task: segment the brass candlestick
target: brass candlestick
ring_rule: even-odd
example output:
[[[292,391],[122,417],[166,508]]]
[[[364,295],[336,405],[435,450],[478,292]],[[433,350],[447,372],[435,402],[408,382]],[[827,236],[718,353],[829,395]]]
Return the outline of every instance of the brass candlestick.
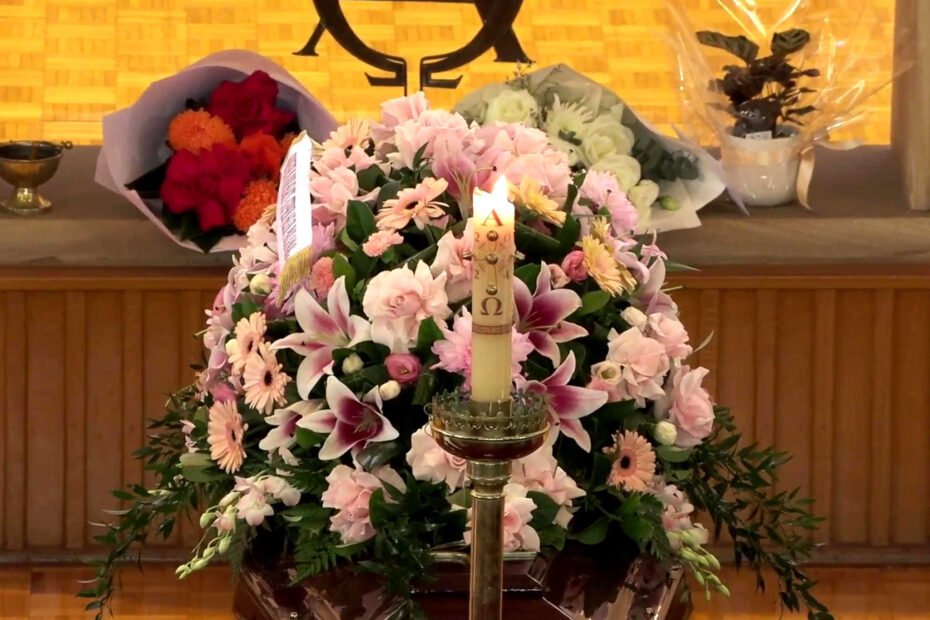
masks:
[[[433,436],[443,449],[453,455],[467,460],[467,473],[472,483],[472,528],[469,606],[469,620],[500,620],[502,616],[502,591],[504,488],[510,477],[511,461],[528,455],[541,447],[548,429],[546,403],[541,395],[530,392],[518,392],[508,400],[489,403],[477,402],[460,393],[448,393],[437,396],[433,402],[430,422]]]

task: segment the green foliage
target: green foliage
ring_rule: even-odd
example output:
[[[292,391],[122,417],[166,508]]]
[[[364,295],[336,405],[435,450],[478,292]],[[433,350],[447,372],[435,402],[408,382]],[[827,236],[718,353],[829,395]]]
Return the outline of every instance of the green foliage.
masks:
[[[740,436],[729,410],[717,408],[714,434],[694,450],[693,473],[679,482],[695,506],[711,515],[718,534],[724,526],[733,540],[737,568],[745,562],[756,574],[759,589],[764,589],[763,567],[770,566],[779,579],[781,603],[789,610],[798,611],[802,604],[807,608],[809,620],[831,620],[832,616],[812,592],[814,583],[798,565],[810,556],[815,547],[809,536],[823,520],[808,512],[813,500],[798,498],[799,490],[772,492],[778,481],[778,468],[788,461],[788,456],[771,448],[760,448],[754,445],[739,447]]]
[[[715,32],[709,31],[701,31],[696,33],[699,42],[704,45],[725,50],[736,56],[748,64],[755,60],[759,51],[759,47],[743,35],[735,36],[730,36]]]

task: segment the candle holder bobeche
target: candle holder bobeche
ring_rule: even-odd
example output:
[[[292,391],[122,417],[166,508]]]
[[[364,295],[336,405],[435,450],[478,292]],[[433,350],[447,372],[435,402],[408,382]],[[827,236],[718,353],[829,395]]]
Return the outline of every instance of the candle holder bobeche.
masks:
[[[541,447],[548,431],[546,400],[542,395],[532,392],[515,392],[509,400],[489,402],[473,401],[465,392],[451,392],[435,396],[430,414],[430,424],[433,437],[446,452],[467,460],[467,473],[472,485],[472,535],[470,559],[469,620],[499,620],[502,614],[503,542],[504,487],[510,479],[512,461],[529,455]]]

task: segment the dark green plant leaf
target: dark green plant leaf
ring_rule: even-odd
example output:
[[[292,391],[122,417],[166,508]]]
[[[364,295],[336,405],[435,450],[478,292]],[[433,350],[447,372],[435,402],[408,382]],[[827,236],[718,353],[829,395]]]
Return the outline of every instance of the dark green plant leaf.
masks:
[[[337,279],[344,276],[346,278],[345,282],[347,291],[354,291],[357,279],[356,273],[354,269],[342,254],[337,254],[333,256],[333,273],[335,278]]]
[[[755,60],[759,51],[759,47],[743,35],[735,36],[729,36],[721,33],[709,31],[701,31],[696,33],[699,42],[704,45],[725,50],[744,61],[747,65]]]
[[[586,293],[582,298],[582,305],[576,313],[581,316],[594,313],[602,309],[610,301],[611,297],[609,293],[599,290]]]
[[[295,436],[298,444],[301,448],[306,449],[316,446],[321,445],[325,439],[325,435],[320,434],[308,429],[298,427]]]
[[[405,451],[404,445],[397,441],[372,443],[357,454],[356,459],[361,466],[368,472],[372,472],[379,467],[388,463],[394,458]]]
[[[655,448],[655,450],[658,456],[663,460],[669,463],[682,463],[686,461],[690,458],[692,451],[689,449],[683,449],[670,446],[659,446]]]
[[[541,267],[539,263],[528,263],[516,269],[514,275],[526,284],[528,288],[532,291],[535,289],[537,277],[540,272]]]
[[[357,243],[363,243],[377,228],[375,218],[371,209],[365,202],[353,201],[348,201],[346,219],[346,229],[351,239]]]
[[[383,176],[383,174],[378,166],[374,165],[358,173],[357,174],[360,189],[367,193],[378,186],[378,182]]]
[[[791,29],[786,31],[774,33],[771,43],[771,49],[772,53],[784,56],[797,52],[807,45],[811,38],[809,32],[803,29]]]
[[[421,356],[427,355],[431,350],[433,344],[437,341],[443,339],[443,333],[431,316],[421,321],[418,331],[416,347],[415,351]]]
[[[609,529],[610,519],[605,516],[600,518],[583,530],[572,536],[573,539],[578,541],[583,544],[588,545],[595,545],[599,544],[605,540]]]

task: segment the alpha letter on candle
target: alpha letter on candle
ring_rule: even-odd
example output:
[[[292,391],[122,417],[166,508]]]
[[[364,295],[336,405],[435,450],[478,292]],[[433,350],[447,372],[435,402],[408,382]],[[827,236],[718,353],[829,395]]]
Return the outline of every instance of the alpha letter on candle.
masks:
[[[507,200],[508,187],[506,178],[501,175],[490,194],[476,189],[473,198],[473,227],[475,236],[473,253],[474,275],[472,294],[472,399],[481,402],[501,401],[510,399],[511,381],[511,336],[513,321],[513,269],[515,248],[514,237],[514,205]]]

